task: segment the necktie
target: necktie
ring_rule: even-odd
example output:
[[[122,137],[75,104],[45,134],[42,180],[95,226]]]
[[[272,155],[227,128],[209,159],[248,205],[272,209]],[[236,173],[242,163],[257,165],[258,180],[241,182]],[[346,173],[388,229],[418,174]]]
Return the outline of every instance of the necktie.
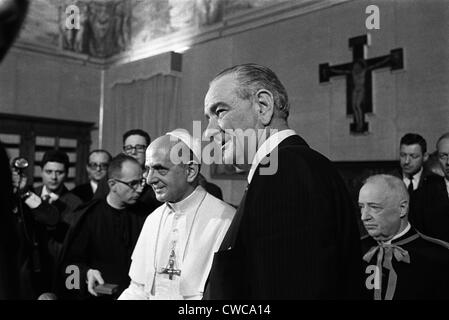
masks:
[[[50,203],[50,195],[47,194],[43,196],[42,197],[43,202],[48,203]]]
[[[413,176],[412,176],[408,178],[410,182],[409,181],[408,190],[410,196],[412,194],[414,190],[413,185]]]
[[[387,284],[387,288],[384,300],[392,300],[394,296],[398,276],[397,275],[393,267],[393,257],[399,262],[410,263],[410,257],[408,251],[399,246],[406,244],[419,238],[419,234],[415,234],[405,239],[392,244],[379,243],[379,245],[373,247],[363,256],[363,260],[369,263],[376,252],[378,252],[377,259],[377,269],[379,272],[380,286],[382,282],[382,267],[389,270],[389,274]],[[375,300],[382,300],[381,293],[382,292],[381,287],[375,289],[374,294]]]

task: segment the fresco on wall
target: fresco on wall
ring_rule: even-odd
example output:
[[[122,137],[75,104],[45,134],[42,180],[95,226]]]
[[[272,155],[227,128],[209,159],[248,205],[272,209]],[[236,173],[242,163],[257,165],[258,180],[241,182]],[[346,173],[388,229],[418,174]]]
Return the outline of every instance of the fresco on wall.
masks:
[[[59,35],[58,20],[58,8],[59,0],[34,0],[30,1],[29,10],[19,38],[25,42],[37,44],[42,46],[53,47],[58,47],[60,34]]]
[[[188,30],[194,32],[222,21],[224,17],[249,10],[287,1],[288,0],[32,0],[28,17],[21,35],[23,41],[83,54],[98,58],[107,58],[125,51],[131,47],[136,48],[143,47],[151,41],[174,33]],[[67,28],[66,23],[67,14],[66,10],[69,5],[75,5],[79,10],[79,28]]]
[[[256,8],[288,1],[286,0],[153,0],[149,1],[141,0],[132,0],[133,5],[132,14],[133,18],[132,27],[132,46],[135,48],[144,47],[146,43],[158,38],[174,33],[184,31],[188,29],[192,32],[197,31],[203,27],[211,26],[222,21],[226,16]]]
[[[86,0],[65,0],[63,5],[59,6],[61,43],[62,49],[87,54],[94,57],[101,58],[106,58],[122,52],[126,50],[130,42],[131,31],[130,27],[131,23],[131,9],[130,2],[126,0],[92,1]],[[66,23],[67,14],[66,11],[67,6],[72,4],[79,8],[80,17],[79,22],[79,28],[67,28]]]

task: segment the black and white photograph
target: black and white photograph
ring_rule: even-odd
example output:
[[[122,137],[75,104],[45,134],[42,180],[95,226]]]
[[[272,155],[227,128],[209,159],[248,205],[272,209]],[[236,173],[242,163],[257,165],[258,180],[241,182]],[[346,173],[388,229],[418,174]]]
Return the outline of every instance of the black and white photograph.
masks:
[[[279,300],[312,301],[449,300],[449,1],[445,0],[0,0],[0,300],[17,301],[31,300],[87,301],[91,304],[127,300],[172,300],[174,304],[163,304],[168,316],[183,319],[222,319],[237,316],[271,318],[281,311]]]

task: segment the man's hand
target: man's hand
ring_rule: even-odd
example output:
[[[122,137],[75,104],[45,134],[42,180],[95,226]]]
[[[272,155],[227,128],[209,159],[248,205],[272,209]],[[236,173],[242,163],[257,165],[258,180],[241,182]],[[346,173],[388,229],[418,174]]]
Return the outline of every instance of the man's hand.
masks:
[[[99,270],[91,269],[90,268],[87,272],[87,279],[88,289],[89,293],[95,296],[99,296],[98,295],[94,290],[94,288],[98,285],[103,285],[104,283],[104,281]]]
[[[16,189],[22,190],[26,187],[27,181],[27,176],[22,174],[22,175],[17,172],[18,171],[12,170],[12,180],[14,191],[18,190]]]
[[[27,197],[24,202],[30,209],[34,209],[40,206],[42,202],[41,198],[34,193],[33,192],[29,192]]]

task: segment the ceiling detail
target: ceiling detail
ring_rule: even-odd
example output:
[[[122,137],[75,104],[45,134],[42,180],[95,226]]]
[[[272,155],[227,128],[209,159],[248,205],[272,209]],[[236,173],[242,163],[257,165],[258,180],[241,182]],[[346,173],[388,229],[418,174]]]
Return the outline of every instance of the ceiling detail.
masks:
[[[20,36],[20,42],[64,52],[86,55],[90,57],[104,59],[125,52],[130,49],[143,48],[149,45],[153,40],[162,38],[184,30],[196,30],[217,24],[226,17],[237,13],[280,3],[287,2],[287,0],[31,0],[26,22]],[[74,11],[65,11],[72,5],[76,6],[79,13],[79,28],[67,27],[67,19],[72,22]]]

